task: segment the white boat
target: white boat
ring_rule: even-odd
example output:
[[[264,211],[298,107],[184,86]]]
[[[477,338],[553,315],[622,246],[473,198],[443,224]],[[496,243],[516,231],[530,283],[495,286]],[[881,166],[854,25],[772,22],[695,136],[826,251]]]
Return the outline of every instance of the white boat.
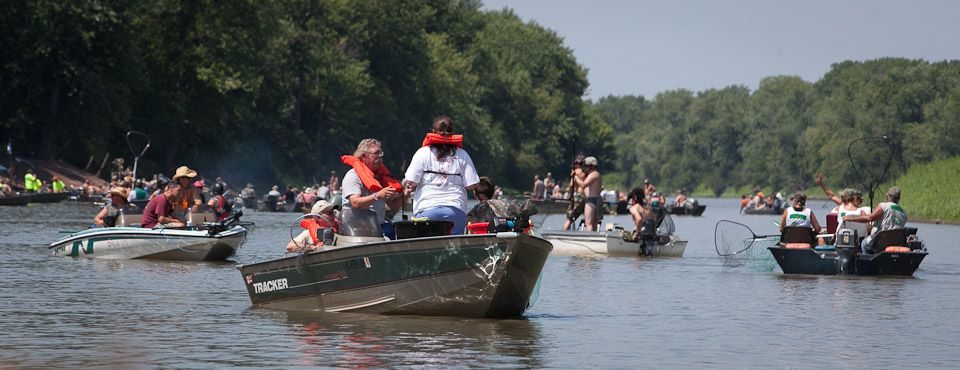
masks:
[[[653,241],[646,243],[625,240],[621,230],[615,230],[599,232],[583,231],[552,231],[540,231],[539,236],[551,242],[553,246],[553,253],[571,255],[600,254],[637,256],[641,255],[671,257],[682,257],[687,241],[672,235],[658,236]]]
[[[153,229],[129,227],[94,228],[74,233],[50,244],[49,249],[53,256],[92,258],[105,259],[154,259],[192,261],[221,261],[233,256],[245,238],[247,230],[240,226],[227,227],[210,227],[199,230],[177,229]]]
[[[553,253],[572,255],[585,255],[596,254],[642,256],[682,257],[687,241],[673,235],[675,228],[671,217],[667,214],[662,212],[658,217],[660,226],[656,228],[656,232],[641,236],[641,240],[632,240],[631,234],[615,224],[606,224],[606,231],[567,231],[548,230],[539,232],[539,236],[553,243]],[[649,230],[653,230],[654,221],[648,221]]]

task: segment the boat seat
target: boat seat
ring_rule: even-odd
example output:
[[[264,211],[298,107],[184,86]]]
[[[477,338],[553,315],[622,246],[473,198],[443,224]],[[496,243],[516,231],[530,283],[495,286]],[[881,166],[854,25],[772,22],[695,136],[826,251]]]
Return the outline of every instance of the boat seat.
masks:
[[[786,244],[800,244],[817,245],[816,236],[813,232],[813,229],[808,227],[794,226],[783,227],[780,242]]]
[[[837,221],[838,213],[829,213],[826,217],[826,223],[827,227],[826,234],[835,234],[838,227],[838,219]]]
[[[887,249],[887,247],[903,247],[907,246],[907,230],[900,228],[902,229],[894,229],[881,231],[875,234],[873,238],[873,244],[871,248],[874,251],[883,251]]]

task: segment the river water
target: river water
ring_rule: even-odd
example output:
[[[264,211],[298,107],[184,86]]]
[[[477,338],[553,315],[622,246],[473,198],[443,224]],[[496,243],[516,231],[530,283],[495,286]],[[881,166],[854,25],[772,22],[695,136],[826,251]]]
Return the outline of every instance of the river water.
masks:
[[[493,320],[353,314],[296,313],[252,308],[236,265],[279,257],[290,233],[290,226],[296,215],[249,212],[243,218],[258,224],[231,263],[185,263],[141,260],[111,261],[50,257],[46,245],[64,235],[59,230],[78,230],[89,226],[97,209],[68,203],[0,209],[0,348],[0,368],[208,368],[241,367],[272,368],[326,367],[643,368],[849,368],[956,367],[960,345],[960,258],[956,252],[959,226],[914,224],[931,253],[912,278],[870,277],[784,276],[778,269],[768,273],[723,269],[713,243],[714,224],[721,218],[746,223],[758,234],[776,233],[775,216],[740,216],[737,199],[702,199],[708,207],[702,217],[676,217],[677,234],[689,240],[684,258],[583,257],[551,255],[546,263],[536,304],[521,319]],[[534,216],[541,229],[561,227],[562,215]],[[829,208],[813,200],[809,204],[822,219]],[[603,221],[629,224],[629,216],[607,216]]]

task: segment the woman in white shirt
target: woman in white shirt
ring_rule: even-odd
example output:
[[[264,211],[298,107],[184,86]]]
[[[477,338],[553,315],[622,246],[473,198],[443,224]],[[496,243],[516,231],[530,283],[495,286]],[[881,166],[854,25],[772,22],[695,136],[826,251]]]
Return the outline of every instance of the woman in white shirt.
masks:
[[[463,135],[453,135],[453,121],[448,116],[441,116],[434,119],[432,132],[426,136],[422,147],[414,154],[405,176],[405,197],[414,192],[414,217],[419,218],[425,217],[431,220],[453,221],[452,234],[463,234],[466,226],[467,195],[466,189],[472,190],[480,180],[470,156],[462,147]]]

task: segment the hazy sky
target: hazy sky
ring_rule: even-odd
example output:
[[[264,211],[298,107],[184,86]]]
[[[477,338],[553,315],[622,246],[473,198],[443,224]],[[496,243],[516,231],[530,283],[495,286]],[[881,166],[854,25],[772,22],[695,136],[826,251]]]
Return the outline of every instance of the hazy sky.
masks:
[[[641,95],[651,100],[660,92],[682,88],[698,92],[711,88],[719,89],[732,85],[745,85],[754,91],[763,77],[779,75],[799,76],[808,82],[817,82],[830,68],[831,64],[848,60],[868,60],[884,57],[900,57],[926,60],[931,62],[960,59],[960,1],[910,0],[831,1],[813,0],[789,1],[767,0],[748,1],[636,0],[483,0],[485,10],[499,10],[509,6],[523,21],[533,21],[558,33],[580,63],[588,69],[589,88],[586,97],[593,100],[609,95]]]

